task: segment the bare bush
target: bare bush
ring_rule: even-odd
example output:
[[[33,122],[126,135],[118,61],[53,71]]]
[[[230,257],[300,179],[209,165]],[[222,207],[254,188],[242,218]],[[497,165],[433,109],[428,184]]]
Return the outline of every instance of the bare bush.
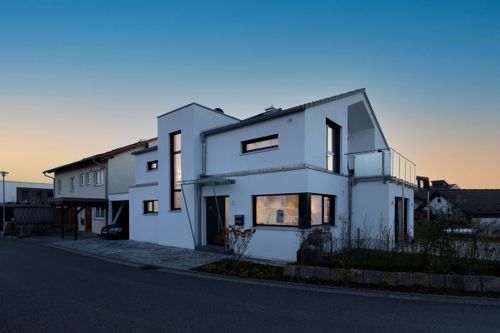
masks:
[[[246,252],[255,232],[254,228],[249,229],[245,229],[240,226],[231,225],[226,231],[226,244],[229,251],[237,260],[241,259],[241,258]]]

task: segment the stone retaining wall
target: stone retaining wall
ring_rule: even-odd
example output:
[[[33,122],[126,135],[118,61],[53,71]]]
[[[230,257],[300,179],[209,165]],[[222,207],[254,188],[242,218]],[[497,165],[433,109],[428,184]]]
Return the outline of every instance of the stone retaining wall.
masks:
[[[284,276],[292,278],[298,278],[308,280],[312,280],[338,282],[371,285],[383,285],[391,287],[404,287],[409,288],[413,287],[429,289],[446,289],[458,291],[485,293],[500,293],[500,278],[492,276],[462,275],[456,274],[443,274],[399,272],[393,272],[351,269],[332,268],[312,266],[292,265],[288,265],[284,267]]]

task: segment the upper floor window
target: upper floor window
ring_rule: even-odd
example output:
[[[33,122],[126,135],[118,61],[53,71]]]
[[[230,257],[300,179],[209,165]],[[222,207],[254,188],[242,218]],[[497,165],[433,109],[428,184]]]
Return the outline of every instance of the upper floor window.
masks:
[[[104,185],[104,172],[103,170],[99,170],[94,172],[94,184],[97,186]]]
[[[340,173],[340,135],[341,127],[333,122],[327,119],[326,123],[327,131],[327,170],[336,173]]]
[[[79,184],[80,186],[84,186],[85,182],[85,178],[83,173],[80,173],[79,176]]]
[[[278,134],[274,134],[272,135],[266,136],[244,141],[241,142],[242,149],[242,153],[264,150],[278,147],[279,143],[278,138]]]
[[[181,182],[182,178],[181,159],[181,130],[170,134],[170,155],[171,177],[171,210],[181,210]]]
[[[61,179],[58,179],[57,182],[57,192],[60,194],[62,190],[62,186]]]
[[[74,192],[75,188],[75,181],[74,176],[71,176],[70,179],[70,192]]]
[[[88,172],[86,174],[86,183],[87,185],[91,185],[91,174],[92,173]]]
[[[158,200],[147,200],[143,201],[143,213],[146,214],[157,214],[159,210],[158,205]]]
[[[158,161],[156,160],[152,161],[147,162],[147,170],[150,171],[157,170],[158,168]]]

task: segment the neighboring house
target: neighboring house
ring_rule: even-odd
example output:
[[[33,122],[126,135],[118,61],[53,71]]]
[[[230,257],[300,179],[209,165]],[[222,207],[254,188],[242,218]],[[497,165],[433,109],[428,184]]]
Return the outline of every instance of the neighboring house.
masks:
[[[5,181],[5,199],[6,203],[16,204],[35,205],[43,205],[48,204],[48,199],[53,196],[53,188],[52,184],[32,182],[9,181]],[[3,195],[0,194],[0,203],[4,202],[3,201]]]
[[[381,238],[380,230],[385,230],[395,242],[413,236],[413,194],[415,186],[415,165],[389,147],[373,111],[364,88],[328,98],[286,109],[268,108],[265,112],[244,120],[239,120],[224,113],[219,109],[213,109],[194,103],[179,108],[158,117],[158,146],[135,152],[136,162],[136,181],[129,189],[130,211],[130,239],[193,249],[208,245],[223,245],[223,229],[229,225],[239,225],[256,230],[248,251],[249,256],[263,258],[293,260],[300,245],[301,232],[329,225],[334,238],[346,236],[355,239],[357,235],[374,238]]]
[[[452,190],[436,190],[431,196],[429,206],[431,212],[435,214],[442,213],[448,213],[453,208],[460,210],[470,221],[482,223],[496,221],[500,221],[500,189],[460,189]]]
[[[128,201],[126,195],[129,187],[135,183],[135,158],[130,154],[135,151],[142,150],[157,143],[155,139],[141,141],[106,152],[85,158],[81,160],[44,171],[45,175],[54,179],[54,199],[50,201],[55,206],[74,211],[69,215],[70,219],[77,215],[75,219],[79,226],[78,230],[99,233],[102,227],[110,222],[116,222],[119,218],[121,223],[128,224]],[[121,215],[124,210],[125,214]],[[46,175],[53,174],[53,176]]]

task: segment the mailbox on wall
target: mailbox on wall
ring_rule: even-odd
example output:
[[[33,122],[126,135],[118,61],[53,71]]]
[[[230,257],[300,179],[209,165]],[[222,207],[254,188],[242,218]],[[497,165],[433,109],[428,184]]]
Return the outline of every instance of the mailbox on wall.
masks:
[[[244,215],[235,215],[234,217],[235,225],[238,226],[244,226]]]

